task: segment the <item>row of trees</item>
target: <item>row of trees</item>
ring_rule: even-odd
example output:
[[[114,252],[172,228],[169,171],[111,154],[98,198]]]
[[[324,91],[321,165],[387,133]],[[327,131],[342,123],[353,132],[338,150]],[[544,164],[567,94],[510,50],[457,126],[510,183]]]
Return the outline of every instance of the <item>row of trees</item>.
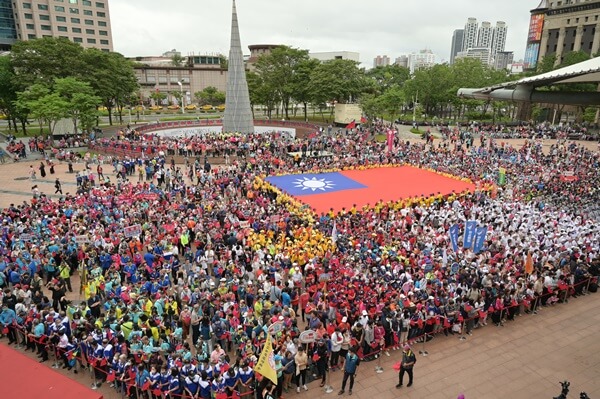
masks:
[[[303,50],[282,46],[274,49],[270,54],[259,57],[255,65],[255,70],[247,74],[251,105],[264,105],[267,109],[268,116],[281,105],[285,117],[289,119],[289,108],[292,103],[303,105],[304,117],[307,118],[308,103],[318,106],[322,106],[328,102],[345,102],[356,101],[364,91],[366,82],[365,71],[359,68],[356,62],[349,60],[336,59],[322,63],[309,57],[308,50]]]
[[[394,119],[402,113],[412,110],[420,116],[424,113],[428,118],[455,119],[474,119],[480,117],[516,117],[517,104],[504,102],[488,102],[459,98],[456,94],[459,88],[466,87],[476,88],[489,86],[518,79],[526,75],[510,76],[507,70],[495,70],[474,59],[461,59],[452,65],[442,64],[418,70],[411,75],[407,68],[394,65],[374,68],[365,72],[355,61],[337,59],[322,63],[309,57],[308,51],[282,46],[273,50],[270,54],[261,56],[255,65],[255,71],[248,73],[251,104],[265,106],[270,117],[273,111],[281,109],[284,116],[288,119],[290,105],[302,105],[306,120],[308,104],[323,109],[325,104],[359,102],[364,113],[371,117],[385,117]],[[538,71],[529,74],[541,73],[589,59],[589,55],[584,52],[574,52],[565,55],[560,64],[551,56],[541,60]],[[595,90],[595,85],[568,85],[547,90]]]
[[[478,60],[466,59],[462,60],[453,65],[442,64],[418,71],[412,76],[407,68],[394,65],[376,68],[366,71],[360,68],[358,63],[350,60],[336,59],[322,63],[309,57],[308,51],[282,46],[273,50],[270,54],[261,56],[255,65],[255,71],[248,73],[248,80],[252,105],[266,105],[268,116],[280,106],[285,117],[289,117],[290,104],[302,104],[306,119],[308,104],[318,108],[324,108],[325,104],[359,102],[366,114],[373,117],[386,115],[394,117],[404,108],[411,107],[418,101],[426,114],[449,117],[450,110],[464,112],[477,106],[481,102],[470,102],[457,97],[456,93],[459,87],[480,87],[506,81],[508,76],[506,71],[496,71],[482,65]]]
[[[201,106],[205,105],[209,105],[213,106],[220,105],[225,103],[225,93],[212,86],[208,86],[202,90],[194,93],[194,98]],[[173,91],[168,93],[156,91],[150,94],[150,99],[153,100],[155,105],[161,105],[170,96],[175,99],[176,99],[179,104],[182,104],[181,100],[182,94],[180,91]]]
[[[139,97],[139,86],[131,62],[118,53],[101,51],[93,48],[85,49],[78,44],[62,38],[41,38],[36,40],[17,42],[13,47],[9,57],[0,57],[0,109],[18,131],[19,124],[25,135],[28,119],[34,119],[53,130],[58,120],[67,117],[72,119],[74,132],[79,128],[89,129],[95,124],[98,106],[104,106],[109,112],[109,123],[113,124],[112,115],[114,109],[122,123],[122,111],[125,106],[135,103]]]
[[[247,74],[252,105],[265,105],[269,117],[273,111],[281,109],[285,118],[289,118],[289,110],[299,105],[303,108],[306,120],[309,106],[322,109],[328,104],[358,102],[367,116],[393,118],[411,109],[416,114],[445,119],[474,118],[485,115],[491,110],[494,116],[509,112],[517,105],[499,102],[492,103],[458,98],[455,94],[460,87],[483,87],[520,78],[522,76],[509,76],[507,72],[494,70],[473,59],[462,59],[452,65],[440,64],[410,74],[408,69],[393,65],[364,71],[355,61],[339,59],[321,62],[310,58],[307,50],[282,46],[259,58],[253,71]],[[83,49],[80,45],[61,38],[42,38],[35,40],[16,43],[9,57],[0,57],[0,108],[15,128],[19,127],[26,133],[27,121],[33,119],[52,130],[59,119],[71,118],[74,130],[92,128],[97,115],[96,109],[101,105],[107,109],[111,125],[114,110],[121,122],[123,107],[139,102],[139,88],[132,64],[120,54],[103,52],[96,49]],[[539,73],[579,62],[589,58],[585,52],[574,52],[565,55],[558,66],[554,56],[545,57],[539,64]],[[225,102],[225,94],[211,86],[193,95],[201,105],[217,105]],[[597,89],[593,84],[571,84],[547,89],[588,91]],[[180,92],[173,92],[173,96],[180,100]],[[581,114],[587,113],[582,107]]]

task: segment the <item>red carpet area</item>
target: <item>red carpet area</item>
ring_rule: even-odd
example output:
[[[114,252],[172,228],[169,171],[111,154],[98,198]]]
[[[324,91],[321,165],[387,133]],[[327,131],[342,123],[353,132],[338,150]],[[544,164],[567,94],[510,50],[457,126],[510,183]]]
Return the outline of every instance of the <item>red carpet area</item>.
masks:
[[[395,201],[406,198],[423,196],[428,197],[440,193],[444,195],[454,192],[458,193],[466,190],[475,191],[475,185],[458,179],[443,176],[437,173],[410,166],[403,166],[399,167],[378,168],[363,170],[351,170],[340,172],[345,176],[364,185],[366,189],[353,189],[321,194],[296,196],[299,200],[313,208],[317,214],[326,213],[332,208],[337,212],[344,208],[349,211],[355,203],[358,209],[368,204],[373,205],[380,200],[386,201]]]
[[[48,366],[37,362],[3,344],[0,344],[0,386],[0,397],[5,398],[34,399],[65,399],[69,398],[86,399],[102,399],[102,395],[73,380],[56,372]]]

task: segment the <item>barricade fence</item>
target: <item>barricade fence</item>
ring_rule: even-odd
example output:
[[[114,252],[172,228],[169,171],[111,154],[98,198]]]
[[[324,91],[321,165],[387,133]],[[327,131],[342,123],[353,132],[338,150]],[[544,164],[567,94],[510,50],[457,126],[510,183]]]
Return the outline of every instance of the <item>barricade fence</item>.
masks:
[[[469,334],[475,327],[468,324],[476,321],[483,325],[487,325],[486,321],[488,317],[492,317],[497,325],[501,325],[504,318],[511,311],[533,313],[538,310],[542,303],[546,304],[549,299],[555,296],[563,303],[567,302],[568,298],[575,294],[584,295],[589,293],[588,289],[590,284],[597,281],[597,277],[590,277],[571,285],[562,285],[556,289],[531,298],[525,298],[520,301],[498,309],[488,310],[479,310],[474,317],[465,318],[461,315],[453,318],[441,316],[415,322],[410,326],[406,332],[394,332],[392,344],[386,346],[385,340],[379,342],[372,346],[365,345],[373,350],[364,354],[364,347],[357,348],[357,353],[362,361],[373,359],[378,359],[375,369],[377,373],[383,372],[381,365],[381,354],[390,350],[400,349],[405,345],[413,346],[422,343],[424,349],[418,352],[426,356],[425,345],[429,339],[440,333],[448,334],[456,326],[460,327],[459,335],[463,340],[466,329]],[[136,385],[135,373],[129,371],[118,376],[106,359],[90,359],[83,354],[80,346],[76,346],[70,349],[60,347],[47,336],[35,337],[22,326],[15,323],[6,327],[2,332],[6,335],[12,328],[16,336],[18,345],[24,344],[29,349],[45,352],[49,355],[53,355],[53,368],[59,368],[61,360],[65,368],[77,370],[77,364],[83,369],[88,369],[94,384],[109,382],[113,383],[122,396],[153,399],[180,398],[190,398],[186,393],[178,394],[173,393],[167,394],[162,389],[159,395],[157,387],[151,390],[151,386],[140,386]],[[213,399],[228,399],[245,397],[255,393],[254,388],[243,392],[231,390],[214,392]],[[133,358],[137,366],[145,361],[142,353],[136,353]],[[401,365],[398,361],[394,366],[397,371]],[[406,333],[406,339],[400,339]],[[328,361],[327,367],[328,371],[330,366]],[[327,388],[331,388],[328,381]],[[253,376],[255,383],[257,378]]]

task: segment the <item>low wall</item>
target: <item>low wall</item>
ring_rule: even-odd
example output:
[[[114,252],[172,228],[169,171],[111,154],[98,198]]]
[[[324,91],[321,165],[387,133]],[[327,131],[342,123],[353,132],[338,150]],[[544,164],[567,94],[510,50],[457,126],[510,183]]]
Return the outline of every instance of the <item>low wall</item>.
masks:
[[[209,119],[207,120],[175,121],[171,122],[161,122],[151,123],[141,126],[136,127],[136,130],[144,134],[160,131],[169,130],[175,130],[185,128],[210,128],[205,130],[218,132],[220,127],[222,127],[222,119]],[[320,127],[314,124],[292,121],[264,120],[254,120],[254,124],[257,128],[261,128],[262,132],[277,130],[286,131],[290,131],[295,128],[295,132],[301,137],[307,134],[319,131]],[[261,132],[257,129],[259,133]]]

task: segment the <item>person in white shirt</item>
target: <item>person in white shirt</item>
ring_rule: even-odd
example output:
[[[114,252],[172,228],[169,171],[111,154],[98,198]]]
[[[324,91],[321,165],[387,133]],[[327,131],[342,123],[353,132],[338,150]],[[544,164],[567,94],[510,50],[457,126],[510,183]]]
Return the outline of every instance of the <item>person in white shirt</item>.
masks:
[[[336,327],[334,332],[332,334],[330,339],[331,343],[331,352],[330,365],[332,369],[338,368],[339,364],[339,360],[340,352],[344,338],[339,327]]]
[[[364,328],[367,324],[369,320],[368,312],[365,310],[363,310],[361,315],[358,320],[358,324],[359,322],[363,327]]]

